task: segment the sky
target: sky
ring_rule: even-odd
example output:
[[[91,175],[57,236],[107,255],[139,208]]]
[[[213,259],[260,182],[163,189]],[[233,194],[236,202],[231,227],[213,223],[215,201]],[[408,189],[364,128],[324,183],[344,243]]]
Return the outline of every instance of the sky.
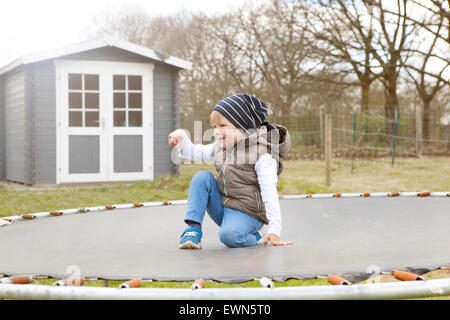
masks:
[[[105,11],[119,9],[124,6],[131,5],[142,7],[150,15],[168,15],[173,14],[181,10],[202,11],[206,13],[213,13],[222,12],[242,5],[245,0],[146,0],[0,0],[0,68],[21,56],[48,50],[84,41],[94,18],[102,15]]]
[[[51,50],[87,40],[90,33],[94,30],[93,25],[95,18],[100,18],[107,12],[116,12],[127,6],[136,6],[142,8],[148,15],[167,15],[174,14],[181,10],[200,11],[207,13],[214,13],[223,12],[243,5],[248,0],[107,0],[0,0],[0,68],[20,57],[29,54]],[[432,63],[428,66],[439,71],[442,67],[442,62],[436,64]],[[444,77],[450,73],[449,67]],[[252,0],[263,2],[268,0]]]

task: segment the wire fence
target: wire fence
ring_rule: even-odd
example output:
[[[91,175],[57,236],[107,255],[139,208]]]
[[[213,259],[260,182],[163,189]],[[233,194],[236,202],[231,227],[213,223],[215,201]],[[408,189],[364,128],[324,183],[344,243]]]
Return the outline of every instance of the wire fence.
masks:
[[[427,133],[423,129],[423,121],[414,108],[407,110],[396,110],[394,118],[390,119],[385,116],[383,108],[373,108],[377,110],[365,113],[351,111],[351,107],[347,107],[345,112],[341,112],[337,109],[329,111],[319,108],[299,108],[295,115],[283,120],[269,117],[268,121],[279,123],[287,127],[289,131],[291,140],[291,148],[287,156],[288,159],[303,159],[307,160],[324,159],[325,153],[325,113],[331,114],[332,122],[332,157],[340,159],[354,168],[361,162],[383,161],[401,166],[401,158],[428,156],[450,156],[450,123],[441,123],[442,114],[430,114]],[[209,127],[209,115],[205,114],[196,119],[202,121],[204,129]],[[192,117],[182,119],[183,126],[192,132]]]
[[[430,119],[427,138],[423,136],[422,123],[421,119],[417,119],[414,114],[399,114],[397,110],[393,119],[388,119],[384,115],[374,114],[362,114],[358,112],[350,113],[331,113],[332,123],[332,157],[352,162],[352,167],[361,161],[387,161],[400,163],[401,158],[410,157],[433,156],[450,156],[450,125],[441,123],[435,119]],[[324,118],[325,112],[318,112],[307,117],[298,117],[282,123],[289,129],[291,140],[291,149],[288,155],[289,159],[323,159],[325,142],[325,123]]]

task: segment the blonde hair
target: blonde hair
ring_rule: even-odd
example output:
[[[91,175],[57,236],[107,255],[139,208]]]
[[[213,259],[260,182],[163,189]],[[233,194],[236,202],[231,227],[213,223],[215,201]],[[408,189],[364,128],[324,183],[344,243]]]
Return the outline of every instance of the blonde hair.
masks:
[[[210,124],[212,127],[214,123],[219,123],[221,119],[225,118],[221,113],[215,110],[213,110],[210,115]]]

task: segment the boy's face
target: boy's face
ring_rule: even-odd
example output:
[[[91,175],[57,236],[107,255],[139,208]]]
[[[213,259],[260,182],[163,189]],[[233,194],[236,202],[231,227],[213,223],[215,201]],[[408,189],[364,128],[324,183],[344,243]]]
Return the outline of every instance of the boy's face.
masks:
[[[219,116],[216,120],[212,125],[214,133],[214,137],[221,147],[225,149],[234,146],[236,142],[245,137],[245,135],[234,126],[229,120],[222,116]]]

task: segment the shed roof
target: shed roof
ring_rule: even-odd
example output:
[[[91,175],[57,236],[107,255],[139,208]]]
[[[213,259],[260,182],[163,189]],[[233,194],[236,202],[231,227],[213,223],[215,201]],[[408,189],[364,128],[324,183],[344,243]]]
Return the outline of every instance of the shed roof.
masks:
[[[178,68],[190,70],[192,66],[192,63],[182,59],[162,53],[156,51],[150,48],[139,45],[111,36],[107,36],[101,38],[87,41],[43,52],[26,55],[15,60],[7,65],[0,68],[0,75],[5,73],[21,65],[28,64],[67,55],[96,49],[109,46],[118,48],[158,61],[171,65]]]

